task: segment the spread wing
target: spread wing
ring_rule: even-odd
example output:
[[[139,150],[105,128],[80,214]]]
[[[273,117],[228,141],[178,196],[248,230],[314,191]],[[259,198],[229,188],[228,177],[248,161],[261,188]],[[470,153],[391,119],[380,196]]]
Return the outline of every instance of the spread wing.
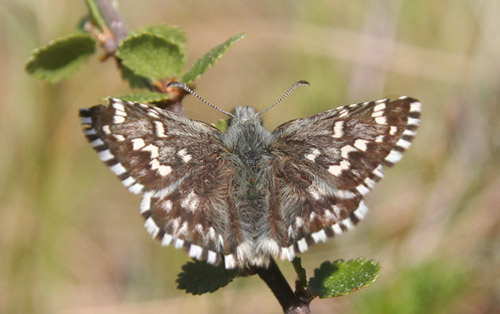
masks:
[[[271,220],[275,238],[280,246],[280,258],[290,260],[313,244],[349,230],[365,216],[368,210],[363,201],[363,196],[371,190],[375,183],[383,177],[382,166],[391,166],[401,159],[403,152],[409,147],[419,125],[421,104],[415,99],[407,97],[401,97],[392,101],[385,99],[340,107],[309,117],[288,122],[278,127],[272,134],[275,140],[270,150],[276,157],[272,165],[273,192],[269,199],[270,209],[277,212],[269,217],[279,217]]]
[[[184,248],[191,257],[214,264],[218,264],[223,254],[229,252],[234,209],[228,203],[228,183],[233,174],[231,168],[223,157],[226,152],[218,137],[219,131],[208,124],[187,119],[159,108],[112,98],[108,107],[101,105],[79,110],[86,137],[104,162],[131,192],[142,195],[140,210],[145,219],[145,226],[150,234],[164,245],[172,244],[177,248]]]

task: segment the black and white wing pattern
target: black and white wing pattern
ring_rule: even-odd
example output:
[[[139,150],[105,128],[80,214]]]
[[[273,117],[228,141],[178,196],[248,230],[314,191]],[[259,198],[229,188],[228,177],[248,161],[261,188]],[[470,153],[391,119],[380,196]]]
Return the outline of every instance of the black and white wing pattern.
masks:
[[[172,244],[177,248],[184,248],[190,257],[216,264],[221,260],[221,253],[229,250],[227,232],[231,230],[227,191],[232,171],[223,157],[227,153],[217,136],[219,131],[208,124],[179,116],[162,109],[137,103],[128,102],[117,99],[110,99],[109,106],[100,105],[80,110],[80,117],[84,127],[84,132],[91,145],[98,153],[100,158],[114,173],[131,192],[142,195],[140,210],[145,219],[145,226],[150,234],[164,245]]]
[[[340,107],[313,116],[284,123],[273,131],[274,142],[270,150],[275,156],[272,166],[274,185],[270,199],[270,208],[274,207],[280,220],[275,237],[280,246],[280,258],[290,260],[313,244],[349,230],[365,216],[368,210],[362,199],[383,176],[383,166],[391,166],[402,158],[402,153],[411,145],[420,121],[421,104],[415,98],[401,97],[395,100],[385,99]]]

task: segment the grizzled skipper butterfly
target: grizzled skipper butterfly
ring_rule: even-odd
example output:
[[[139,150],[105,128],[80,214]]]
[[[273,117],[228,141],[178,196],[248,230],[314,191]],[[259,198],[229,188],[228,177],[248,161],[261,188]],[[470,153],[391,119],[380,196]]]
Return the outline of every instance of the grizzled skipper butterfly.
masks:
[[[258,113],[252,107],[238,107],[231,113],[227,131],[223,133],[208,123],[188,119],[161,108],[111,98],[108,106],[101,105],[79,110],[86,137],[101,159],[131,192],[142,195],[140,211],[144,218],[146,230],[164,246],[172,244],[177,248],[184,248],[192,258],[216,265],[223,262],[226,269],[251,266],[267,267],[271,257],[291,260],[314,244],[353,228],[368,213],[363,198],[383,176],[383,166],[391,166],[401,159],[403,152],[409,147],[419,125],[421,105],[416,99],[404,96],[394,100],[384,99],[339,107],[308,117],[286,122],[270,132],[263,127],[260,115],[272,107]],[[173,82],[171,86],[181,87],[199,97],[185,85]],[[296,83],[280,100],[296,87],[308,83],[303,81]]]

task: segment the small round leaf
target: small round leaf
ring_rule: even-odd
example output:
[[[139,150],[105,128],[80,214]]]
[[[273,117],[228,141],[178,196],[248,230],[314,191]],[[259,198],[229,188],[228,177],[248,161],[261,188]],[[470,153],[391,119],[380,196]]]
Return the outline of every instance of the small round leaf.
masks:
[[[209,264],[205,262],[194,261],[186,263],[182,267],[182,272],[178,274],[178,278],[176,281],[178,284],[178,288],[194,295],[200,295],[209,292],[213,292],[230,283],[234,278],[238,276],[238,270],[226,270],[223,265],[215,266]]]
[[[135,36],[130,36],[123,41],[118,48],[117,55],[127,67],[137,75],[146,77],[152,79],[161,79],[179,75],[184,66],[185,56],[182,52],[179,46],[166,40],[166,39],[160,36],[148,33],[143,33]]]
[[[47,45],[34,50],[25,67],[27,72],[43,80],[54,83],[73,74],[95,51],[96,43],[95,39],[89,34],[76,33],[69,36],[52,41]]]
[[[366,261],[362,258],[347,261],[339,260],[332,262],[323,262],[320,267],[315,269],[314,275],[309,282],[309,288],[314,295],[317,295],[321,298],[328,298],[347,295],[369,285],[375,281],[381,268],[379,263],[377,263],[372,260]]]

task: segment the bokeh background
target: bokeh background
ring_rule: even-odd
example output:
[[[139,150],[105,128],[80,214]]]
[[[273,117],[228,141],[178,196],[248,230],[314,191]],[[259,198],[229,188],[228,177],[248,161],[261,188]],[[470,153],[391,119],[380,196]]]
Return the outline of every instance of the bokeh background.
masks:
[[[238,104],[263,108],[275,101],[293,82],[306,78],[313,86],[295,91],[286,101],[265,115],[266,125],[271,129],[283,122],[345,104],[400,95],[418,97],[423,103],[423,121],[413,146],[367,198],[370,214],[355,230],[315,247],[302,256],[310,275],[323,260],[348,259],[361,256],[382,262],[383,271],[375,284],[349,296],[312,302],[312,313],[500,313],[500,1],[493,0],[419,1],[404,0],[318,1],[202,1],[122,0],[119,7],[130,30],[153,23],[166,22],[178,25],[187,32],[189,64],[233,34],[244,31],[249,36],[234,46],[216,65],[197,81],[197,92],[228,111]],[[97,104],[102,97],[130,93],[113,62],[101,63],[95,56],[72,77],[52,86],[27,75],[22,68],[32,50],[72,31],[86,11],[84,1],[34,0],[0,0],[0,313],[280,313],[280,307],[264,283],[256,277],[238,279],[222,290],[202,296],[189,296],[176,289],[175,276],[188,258],[184,252],[160,246],[145,232],[139,210],[140,198],[129,193],[100,161],[81,133],[77,109]],[[223,115],[191,97],[185,97],[184,105],[189,117],[214,122]],[[289,263],[279,263],[292,284],[295,275]]]

